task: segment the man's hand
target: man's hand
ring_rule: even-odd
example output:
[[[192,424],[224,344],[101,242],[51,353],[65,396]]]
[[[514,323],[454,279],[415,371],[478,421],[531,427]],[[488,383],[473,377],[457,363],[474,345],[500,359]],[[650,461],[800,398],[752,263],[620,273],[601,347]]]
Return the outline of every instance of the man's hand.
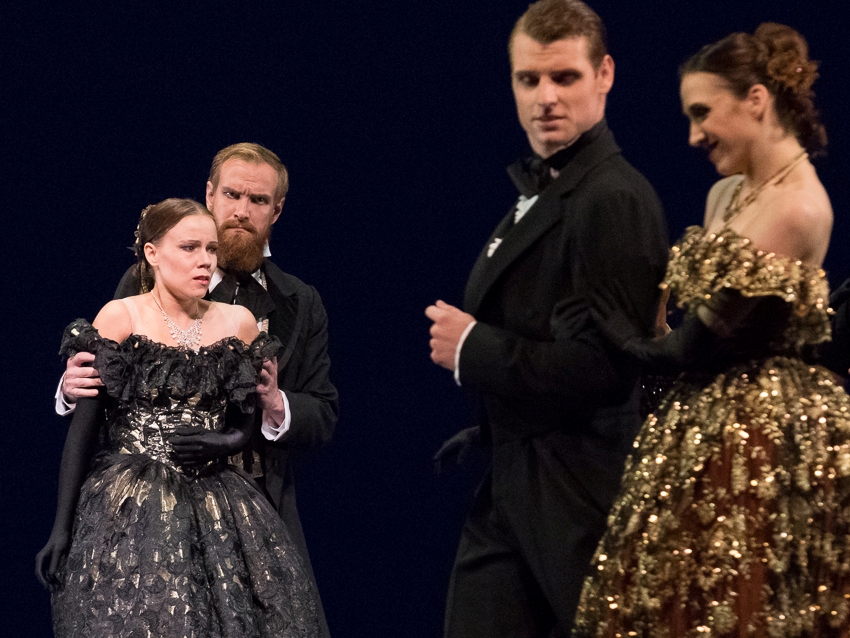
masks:
[[[79,352],[67,361],[65,374],[63,378],[61,391],[67,403],[74,403],[80,398],[97,396],[99,387],[104,386],[98,373],[91,365],[95,357],[93,353]]]
[[[427,307],[425,313],[434,323],[430,329],[431,338],[430,343],[432,361],[445,368],[453,371],[455,367],[455,356],[458,342],[469,324],[475,321],[473,316],[438,299],[434,305]]]
[[[264,361],[262,370],[260,371],[259,382],[257,388],[257,396],[261,409],[277,424],[283,423],[286,416],[285,405],[278,387],[278,367],[277,358]]]
[[[442,465],[444,461],[449,461],[453,458],[456,464],[460,465],[473,447],[477,447],[481,445],[481,434],[479,426],[474,426],[460,431],[455,435],[443,443],[441,447],[435,454],[433,458],[435,469],[435,473],[439,475],[442,469]]]

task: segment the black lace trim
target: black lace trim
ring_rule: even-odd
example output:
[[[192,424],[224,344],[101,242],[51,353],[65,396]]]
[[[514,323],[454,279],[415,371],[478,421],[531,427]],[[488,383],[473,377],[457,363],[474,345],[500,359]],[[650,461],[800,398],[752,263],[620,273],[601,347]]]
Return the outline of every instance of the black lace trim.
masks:
[[[85,319],[77,319],[64,330],[59,354],[68,358],[81,351],[95,354],[94,366],[98,371],[109,396],[123,402],[141,398],[150,399],[163,393],[180,397],[186,393],[214,396],[224,387],[228,402],[236,404],[245,412],[253,412],[254,397],[258,376],[264,360],[277,356],[282,347],[278,339],[263,332],[248,346],[234,336],[227,337],[194,352],[154,341],[145,336],[133,334],[120,343],[104,337]]]

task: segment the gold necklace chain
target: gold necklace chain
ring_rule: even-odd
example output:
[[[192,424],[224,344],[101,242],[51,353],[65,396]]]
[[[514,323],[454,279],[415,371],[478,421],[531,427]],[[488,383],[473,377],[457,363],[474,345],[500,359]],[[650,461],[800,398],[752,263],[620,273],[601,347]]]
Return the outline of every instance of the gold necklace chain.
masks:
[[[755,188],[743,199],[739,199],[742,189],[744,180],[742,179],[737,185],[723,214],[723,222],[728,223],[742,210],[755,201],[760,194],[767,186],[780,183],[793,169],[796,165],[808,157],[808,153],[804,150],[788,163],[782,167],[770,177]]]

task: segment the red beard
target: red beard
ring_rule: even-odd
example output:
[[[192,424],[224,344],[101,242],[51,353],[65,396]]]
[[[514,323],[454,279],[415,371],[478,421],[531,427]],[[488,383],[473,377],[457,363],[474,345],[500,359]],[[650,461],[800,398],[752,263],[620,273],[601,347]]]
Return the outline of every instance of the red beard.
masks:
[[[264,249],[269,239],[271,230],[270,226],[261,232],[247,220],[240,223],[235,220],[227,220],[219,228],[219,243],[217,252],[218,264],[220,268],[232,274],[249,274],[254,272],[262,265],[264,258]],[[241,228],[248,232],[241,233],[226,232],[231,228]]]

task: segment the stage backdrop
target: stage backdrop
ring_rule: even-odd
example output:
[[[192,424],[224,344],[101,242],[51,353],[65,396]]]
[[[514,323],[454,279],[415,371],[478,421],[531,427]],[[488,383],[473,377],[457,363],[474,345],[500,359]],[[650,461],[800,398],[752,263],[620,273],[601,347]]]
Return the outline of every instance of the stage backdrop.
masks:
[[[292,187],[270,244],[276,264],[319,288],[330,316],[332,376],[340,391],[342,411],[335,438],[324,450],[304,457],[297,477],[300,510],[330,625],[335,637],[435,637],[441,632],[443,601],[461,523],[485,461],[477,459],[436,478],[429,459],[444,439],[472,422],[468,402],[446,372],[430,363],[425,307],[438,298],[459,305],[466,276],[487,235],[516,198],[504,167],[527,150],[511,97],[505,40],[527,0],[433,0],[202,2],[61,3],[35,0],[3,4],[0,105],[2,248],[2,455],[0,463],[4,560],[1,595],[3,636],[50,636],[49,599],[33,576],[33,557],[50,533],[66,422],[52,412],[53,393],[62,368],[57,353],[62,328],[77,316],[92,319],[132,260],[128,250],[140,209],[169,196],[202,198],[210,162],[217,149],[238,141],[256,141],[276,151],[291,170]],[[597,0],[591,3],[607,23],[617,72],[607,117],[625,154],[655,185],[667,210],[672,237],[701,219],[705,194],[716,176],[702,152],[687,148],[687,124],[678,101],[677,66],[703,44],[769,20],[789,23],[808,37],[814,58],[822,61],[817,97],[830,137],[829,155],[817,164],[837,214],[827,266],[833,286],[850,274],[848,205],[850,54],[842,3],[838,0],[719,0],[697,3],[662,0]]]

